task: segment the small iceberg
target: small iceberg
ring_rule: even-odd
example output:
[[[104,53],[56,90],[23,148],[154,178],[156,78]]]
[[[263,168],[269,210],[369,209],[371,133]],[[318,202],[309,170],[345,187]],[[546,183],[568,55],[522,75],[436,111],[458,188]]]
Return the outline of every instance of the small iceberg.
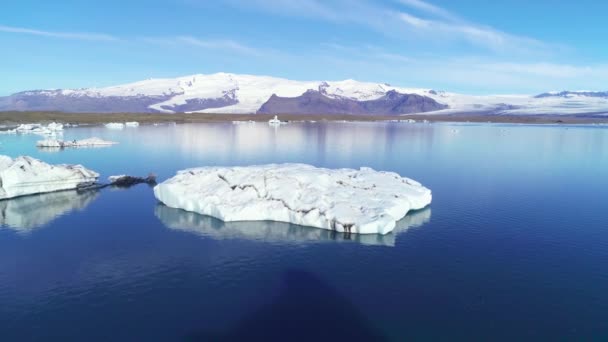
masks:
[[[125,125],[126,124],[121,123],[111,122],[105,124],[105,127],[109,129],[124,129]]]
[[[99,176],[99,174],[80,165],[51,165],[34,158],[23,156],[13,159],[7,156],[0,155],[0,200],[22,196],[43,193],[65,190],[75,189],[95,183]]]
[[[112,141],[108,141],[98,138],[94,137],[92,138],[77,140],[68,141],[53,139],[48,139],[42,140],[37,142],[36,146],[42,148],[67,148],[90,147],[109,146],[114,145],[119,143]]]
[[[279,120],[277,115],[275,115],[274,118],[269,120],[268,123],[269,125],[273,126],[277,126],[282,124],[283,123]]]
[[[15,128],[3,131],[0,132],[6,134],[27,134],[50,135],[55,135],[63,133],[64,125],[59,123],[52,122],[46,126],[42,124],[21,124]]]
[[[397,222],[410,211],[424,208],[431,203],[431,191],[417,182],[394,173],[377,171],[370,168],[330,170],[303,164],[273,164],[260,166],[240,167],[205,167],[180,171],[176,176],[156,186],[153,191],[157,199],[169,207],[182,209],[217,218],[224,221],[278,221],[348,233],[371,234],[387,234],[395,228]]]
[[[135,127],[139,127],[139,122],[138,122],[132,121],[134,122],[126,122],[125,125],[126,127],[130,127],[134,128]]]

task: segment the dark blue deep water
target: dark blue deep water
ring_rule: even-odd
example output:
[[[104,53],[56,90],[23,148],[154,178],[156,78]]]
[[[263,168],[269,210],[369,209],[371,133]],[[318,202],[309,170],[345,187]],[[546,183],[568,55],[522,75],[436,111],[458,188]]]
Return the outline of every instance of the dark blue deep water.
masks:
[[[330,168],[369,166],[376,169],[394,171],[417,180],[434,191],[431,207],[407,216],[394,233],[384,236],[345,236],[321,230],[271,222],[224,224],[218,220],[164,207],[156,202],[151,188],[143,184],[127,190],[106,189],[89,193],[65,192],[0,201],[0,341],[56,340],[60,341],[247,340],[396,340],[608,340],[608,127],[376,123],[294,123],[274,129],[264,124],[224,124],[144,126],[116,131],[97,126],[65,130],[66,140],[96,136],[121,142],[110,148],[46,151],[35,149],[36,136],[0,136],[0,154],[31,155],[52,163],[80,163],[101,173],[103,178],[115,174],[146,175],[152,171],[163,181],[182,168],[210,165],[244,165],[277,162],[302,162]]]

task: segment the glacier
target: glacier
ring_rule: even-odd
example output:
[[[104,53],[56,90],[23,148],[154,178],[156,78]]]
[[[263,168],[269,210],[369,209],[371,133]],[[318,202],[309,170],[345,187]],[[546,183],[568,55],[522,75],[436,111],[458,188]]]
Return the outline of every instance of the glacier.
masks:
[[[348,233],[369,234],[387,234],[395,228],[397,222],[410,211],[427,207],[432,201],[431,191],[416,181],[391,172],[376,171],[370,168],[352,169],[326,169],[304,164],[270,164],[266,165],[239,167],[204,167],[184,170],[154,188],[155,197],[167,206],[214,217],[226,222],[233,221],[278,221]]]
[[[423,88],[411,88],[373,82],[363,82],[350,79],[341,81],[302,81],[266,76],[227,73],[199,74],[175,78],[152,79],[126,84],[100,88],[66,89],[24,91],[0,98],[0,111],[15,110],[51,110],[73,112],[157,112],[165,113],[190,112],[235,114],[256,113],[262,109],[269,110],[269,105],[273,104],[273,110],[283,109],[287,104],[307,100],[305,95],[311,90],[318,93],[317,100],[327,102],[326,106],[310,109],[321,113],[325,110],[334,108],[345,115],[351,113],[350,106],[354,106],[356,111],[361,111],[363,106],[367,114],[380,114],[379,110],[386,110],[383,106],[393,107],[392,102],[382,99],[394,93],[405,96],[427,105],[406,107],[405,111],[397,110],[395,114],[418,113],[433,114],[455,114],[554,115],[605,115],[608,111],[608,92],[571,91],[543,93],[539,95],[517,94],[469,95]],[[125,127],[123,122],[114,128]],[[272,114],[290,114],[282,112]],[[369,109],[370,103],[375,104]],[[403,109],[402,105],[396,108]]]
[[[99,176],[99,174],[80,165],[69,165],[65,164],[55,165],[51,165],[37,159],[26,156],[21,156],[14,159],[8,156],[0,155],[0,200],[22,196],[35,194],[74,189],[95,183]]]

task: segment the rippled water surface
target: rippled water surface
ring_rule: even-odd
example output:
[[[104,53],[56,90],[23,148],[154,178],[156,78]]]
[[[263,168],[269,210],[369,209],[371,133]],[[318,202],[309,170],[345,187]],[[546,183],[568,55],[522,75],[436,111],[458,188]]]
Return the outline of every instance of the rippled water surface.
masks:
[[[504,340],[608,339],[608,127],[376,123],[293,123],[273,129],[264,124],[223,124],[154,125],[115,131],[100,127],[82,127],[65,130],[65,139],[96,137],[119,141],[120,145],[96,149],[40,150],[35,148],[36,136],[0,136],[0,153],[12,156],[31,155],[51,163],[80,163],[101,173],[103,178],[115,174],[146,175],[153,171],[162,181],[183,168],[210,165],[245,165],[278,162],[302,162],[330,168],[369,166],[376,169],[394,171],[417,180],[433,190],[432,206],[406,216],[394,233],[384,236],[346,236],[327,231],[273,222],[229,223],[165,207],[154,199],[152,189],[143,184],[127,190],[106,189],[87,193],[64,192],[0,201],[0,339],[4,341],[48,340],[115,341],[258,339],[291,336],[290,340],[357,339]]]

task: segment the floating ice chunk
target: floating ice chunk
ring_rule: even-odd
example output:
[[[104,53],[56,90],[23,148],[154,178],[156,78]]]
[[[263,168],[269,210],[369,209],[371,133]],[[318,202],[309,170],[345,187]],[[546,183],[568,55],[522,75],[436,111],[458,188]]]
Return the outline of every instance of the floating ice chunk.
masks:
[[[127,127],[138,127],[140,125],[139,122],[126,122],[125,125]]]
[[[104,140],[99,138],[94,137],[90,138],[79,140],[66,141],[54,139],[48,139],[42,140],[37,142],[36,146],[44,148],[57,148],[80,147],[110,146],[115,144],[119,144],[117,142],[109,141]]]
[[[277,118],[279,117],[275,115],[273,119],[271,119],[268,121],[269,125],[273,126],[277,126],[282,124],[282,122]]]
[[[7,156],[0,155],[0,199],[4,199],[27,195],[73,189],[86,185],[94,183],[100,175],[95,172],[87,169],[80,165],[51,165],[31,157],[23,156],[13,159]]]
[[[395,223],[412,210],[422,209],[431,203],[431,191],[417,182],[390,172],[378,172],[366,167],[359,170],[345,169],[330,170],[302,164],[273,164],[260,166],[240,167],[206,167],[180,171],[177,175],[154,188],[155,197],[168,206],[215,217],[224,221],[258,221],[262,220],[285,222],[343,232],[366,234],[387,234],[395,228]]]
[[[61,134],[63,133],[63,125],[58,123],[53,122],[45,126],[41,124],[22,124],[13,129],[5,130],[0,133],[7,134],[32,134],[47,135],[49,136]]]
[[[64,125],[59,123],[51,122],[47,127],[48,130],[53,131],[63,131]]]
[[[105,126],[106,128],[111,129],[122,129],[126,126],[122,123],[118,123],[112,122],[110,123],[106,123]]]

